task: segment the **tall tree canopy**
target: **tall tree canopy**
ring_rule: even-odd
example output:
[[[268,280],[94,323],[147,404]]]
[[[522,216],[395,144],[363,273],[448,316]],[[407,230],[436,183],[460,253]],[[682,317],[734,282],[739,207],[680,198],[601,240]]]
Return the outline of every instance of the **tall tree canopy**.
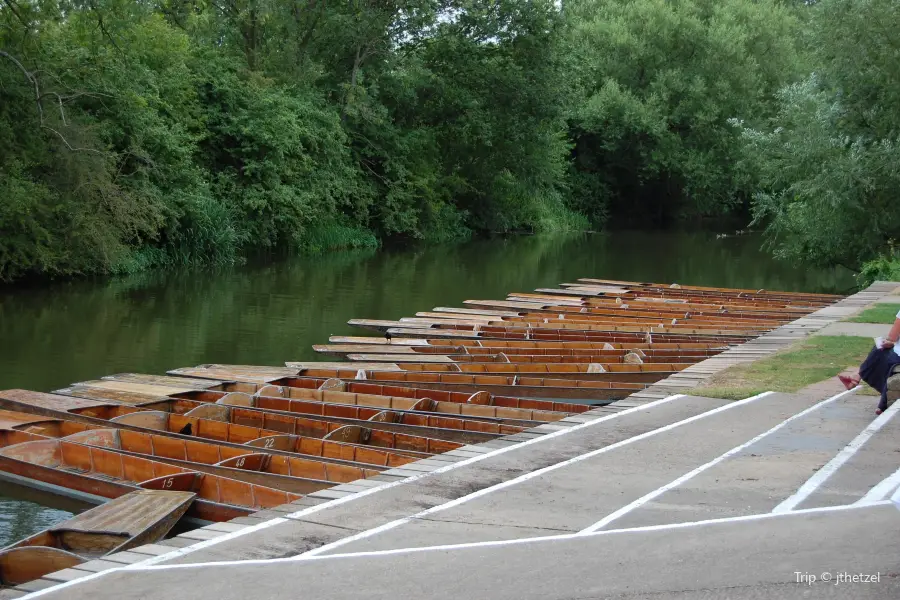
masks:
[[[119,0],[0,1],[0,281],[33,273],[60,274],[133,270],[159,264],[233,261],[258,247],[316,250],[371,244],[388,235],[440,240],[464,238],[474,230],[548,229],[584,226],[586,222],[566,207],[565,74],[555,59],[562,14],[551,0],[356,0],[331,4],[322,0],[162,0],[154,3]]]
[[[777,96],[777,114],[765,128],[746,127],[747,162],[760,176],[759,189],[754,202],[754,213],[759,222],[767,224],[773,249],[781,256],[822,264],[843,264],[855,270],[881,255],[880,267],[868,269],[872,276],[899,277],[900,270],[893,244],[900,236],[900,209],[897,192],[900,187],[900,19],[900,4],[892,0],[823,0],[807,7],[808,49],[813,72],[801,81],[785,86]]]
[[[736,165],[741,147],[739,132],[727,123],[730,118],[762,119],[770,113],[775,91],[796,72],[797,61],[793,38],[797,22],[791,11],[775,0],[584,0],[569,4],[573,13],[570,34],[578,91],[571,113],[577,207],[599,217],[610,213],[614,219],[642,224],[671,222],[679,217],[722,214],[741,204],[752,189]]]
[[[823,0],[814,3],[771,0],[279,0],[0,0],[0,282],[27,276],[122,272],[173,264],[229,263],[258,250],[282,249],[311,252],[376,244],[394,236],[433,243],[467,238],[475,232],[542,231],[639,224],[643,226],[736,213],[767,227],[773,250],[785,257],[880,272],[898,265],[892,243],[900,233],[900,211],[891,209],[898,177],[900,8],[891,0]]]

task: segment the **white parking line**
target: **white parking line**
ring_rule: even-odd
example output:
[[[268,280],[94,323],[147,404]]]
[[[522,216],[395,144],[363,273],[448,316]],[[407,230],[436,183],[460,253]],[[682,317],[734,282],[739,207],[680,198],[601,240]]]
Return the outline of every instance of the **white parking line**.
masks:
[[[578,533],[585,534],[596,532],[614,521],[642,506],[668,491],[682,484],[708,469],[737,454],[794,421],[822,407],[858,390],[860,387],[848,390],[820,402],[792,416],[748,441],[733,448],[727,452],[661,487],[647,494],[603,518]]]
[[[803,502],[812,494],[842,466],[856,454],[860,448],[900,410],[900,403],[895,403],[880,415],[855,438],[842,449],[835,457],[819,470],[800,487],[797,492],[777,506],[772,512],[778,513],[790,511]]]
[[[873,502],[883,500],[889,496],[900,487],[900,468],[871,489],[868,493],[855,503],[859,505],[867,504]]]
[[[685,394],[675,394],[659,400],[631,408],[584,423],[560,430],[510,446],[501,448],[442,467],[432,471],[412,476],[317,505],[290,514],[285,517],[279,517],[221,536],[182,548],[123,567],[99,572],[22,596],[20,600],[28,600],[39,597],[47,593],[80,584],[118,571],[137,570],[171,560],[262,530],[350,502],[369,495],[466,466],[515,450],[536,444],[638,412],[649,410],[683,397]]]
[[[531,544],[538,543],[591,538],[609,535],[628,535],[646,532],[684,529],[722,524],[758,521],[779,518],[791,519],[810,514],[848,511],[891,505],[890,501],[885,500],[864,505],[857,504],[806,509],[776,514],[771,512],[697,521],[597,531],[589,534],[577,533],[503,540],[486,541],[358,552],[312,556],[302,555],[293,557],[270,559],[257,559],[238,561],[224,561],[187,564],[159,565],[123,570],[146,571],[159,571],[227,566],[236,567],[271,564],[385,556],[416,553]]]
[[[464,503],[543,475],[547,473],[662,433],[727,410],[750,403],[769,395],[774,392],[766,392],[743,400],[720,406],[711,410],[623,440],[603,447],[519,476],[419,512],[414,514],[321,546],[300,555],[302,557],[315,556],[350,543],[365,539],[403,525],[415,520],[458,506]]]

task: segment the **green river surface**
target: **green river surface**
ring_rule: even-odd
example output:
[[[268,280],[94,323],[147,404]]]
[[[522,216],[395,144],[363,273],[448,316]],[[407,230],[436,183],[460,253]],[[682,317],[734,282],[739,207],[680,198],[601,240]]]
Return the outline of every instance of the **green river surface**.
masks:
[[[375,252],[333,254],[312,258],[285,258],[221,269],[156,272],[123,278],[59,282],[37,287],[0,287],[0,389],[21,388],[47,392],[75,382],[127,371],[161,374],[172,368],[207,363],[280,365],[289,360],[316,360],[313,343],[326,343],[330,335],[379,335],[347,326],[350,318],[396,319],[438,306],[460,306],[465,299],[499,299],[514,291],[524,292],[586,277],[772,290],[847,293],[855,286],[853,276],[846,270],[816,270],[779,262],[760,249],[760,239],[751,235],[717,239],[714,233],[642,232],[613,232],[560,237],[520,236],[480,240],[456,246],[388,248]],[[46,496],[38,496],[0,482],[0,547],[64,519],[80,508]]]

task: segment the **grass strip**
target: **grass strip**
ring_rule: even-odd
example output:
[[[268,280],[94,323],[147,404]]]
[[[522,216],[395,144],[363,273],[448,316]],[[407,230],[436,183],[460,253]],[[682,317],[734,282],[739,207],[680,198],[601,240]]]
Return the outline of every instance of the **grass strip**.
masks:
[[[873,340],[869,337],[843,336],[813,336],[766,358],[750,363],[732,366],[716,374],[701,386],[690,391],[691,395],[738,400],[767,391],[794,392],[802,388],[835,376],[849,367],[857,367],[873,347]]]
[[[885,324],[893,324],[900,309],[900,304],[894,303],[882,303],[874,306],[853,317],[845,320],[851,322]]]

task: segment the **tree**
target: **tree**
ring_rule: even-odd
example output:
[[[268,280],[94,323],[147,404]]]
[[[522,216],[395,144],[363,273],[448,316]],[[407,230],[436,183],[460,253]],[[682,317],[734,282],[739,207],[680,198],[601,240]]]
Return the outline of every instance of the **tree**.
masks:
[[[739,133],[727,123],[729,118],[761,119],[771,112],[771,97],[796,69],[796,53],[793,46],[796,22],[790,11],[774,0],[748,2],[741,0],[635,0],[627,3],[614,0],[574,0],[566,5],[570,24],[569,31],[579,91],[570,115],[577,207],[602,217],[608,209],[618,221],[666,223],[680,216],[720,215],[743,203],[749,191],[741,174],[734,167],[740,148]]]
[[[785,87],[778,96],[778,113],[765,128],[745,126],[746,154],[745,163],[762,173],[761,188],[754,199],[754,217],[766,226],[771,246],[779,256],[827,265],[842,264],[855,271],[880,254],[894,256],[893,243],[900,235],[900,213],[896,205],[896,191],[900,185],[900,52],[900,5],[890,0],[824,0],[806,9],[810,11],[810,50],[817,72],[802,82]]]

